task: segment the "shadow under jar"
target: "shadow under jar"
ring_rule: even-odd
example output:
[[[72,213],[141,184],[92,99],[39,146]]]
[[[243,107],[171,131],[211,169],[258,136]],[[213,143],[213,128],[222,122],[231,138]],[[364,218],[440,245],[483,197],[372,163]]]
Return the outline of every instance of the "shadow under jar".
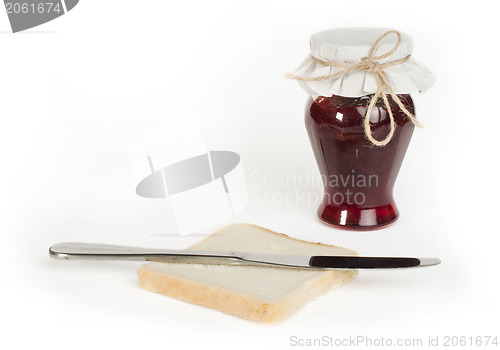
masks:
[[[363,122],[371,96],[347,97],[333,95],[329,97],[321,96],[309,99],[305,113],[305,122],[308,134],[324,185],[324,193],[323,200],[318,210],[318,216],[324,222],[335,227],[353,230],[370,230],[382,228],[396,221],[399,215],[393,197],[393,187],[413,132],[414,125],[388,94],[388,97],[396,125],[395,133],[389,143],[382,147],[374,146],[365,136]],[[383,140],[390,132],[390,121],[388,111],[380,98],[370,115],[370,125],[373,137],[378,140]],[[399,94],[398,96],[405,107],[414,115],[414,104],[409,94]]]

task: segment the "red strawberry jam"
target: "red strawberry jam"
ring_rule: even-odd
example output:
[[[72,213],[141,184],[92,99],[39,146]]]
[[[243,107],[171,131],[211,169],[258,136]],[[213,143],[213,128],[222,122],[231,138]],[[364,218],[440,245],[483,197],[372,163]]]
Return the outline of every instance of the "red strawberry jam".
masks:
[[[305,123],[324,186],[323,200],[318,210],[318,216],[324,222],[335,227],[353,230],[371,230],[384,227],[394,222],[399,216],[393,197],[393,187],[413,132],[414,125],[392,99],[388,96],[396,125],[395,133],[389,143],[382,147],[374,146],[364,135],[363,121],[371,96],[353,97],[332,96],[328,97],[319,97],[308,101],[305,116]],[[390,119],[386,108],[381,99],[373,109],[370,119],[372,134],[376,140],[382,140],[388,135],[390,128]],[[409,111],[414,114],[414,104],[409,94],[397,95]]]

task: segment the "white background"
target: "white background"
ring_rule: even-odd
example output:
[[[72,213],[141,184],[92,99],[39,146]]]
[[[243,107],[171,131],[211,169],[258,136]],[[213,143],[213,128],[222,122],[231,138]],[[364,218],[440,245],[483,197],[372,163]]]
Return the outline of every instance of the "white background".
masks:
[[[493,1],[299,1],[100,1],[82,0],[71,12],[47,24],[15,35],[10,32],[6,14],[0,14],[0,133],[1,315],[3,322],[0,342],[9,348],[62,347],[74,348],[173,349],[182,346],[210,348],[289,348],[291,335],[302,338],[326,336],[341,337],[367,335],[376,338],[423,338],[426,345],[428,337],[499,335],[498,229],[498,88],[498,14]],[[439,267],[404,271],[362,272],[355,280],[305,307],[295,317],[279,325],[261,325],[141,290],[138,286],[136,269],[141,263],[56,261],[48,259],[47,248],[58,241],[87,241],[160,247],[184,248],[200,239],[201,234],[182,238],[167,234],[173,229],[166,202],[136,198],[129,176],[127,144],[140,130],[185,113],[198,114],[208,148],[237,151],[242,157],[251,192],[249,206],[230,222],[251,222],[296,237],[348,247],[366,255],[398,255],[439,256],[443,262]],[[293,70],[308,53],[308,38],[313,32],[339,26],[391,26],[414,36],[414,55],[436,73],[438,81],[426,95],[415,96],[418,117],[426,127],[415,132],[394,192],[402,216],[391,228],[369,233],[352,233],[329,228],[315,219],[316,204],[260,202],[261,196],[288,193],[293,187],[258,186],[256,178],[317,173],[303,123],[306,95],[295,82],[284,79],[284,72]],[[299,193],[321,193],[317,185],[298,188]]]

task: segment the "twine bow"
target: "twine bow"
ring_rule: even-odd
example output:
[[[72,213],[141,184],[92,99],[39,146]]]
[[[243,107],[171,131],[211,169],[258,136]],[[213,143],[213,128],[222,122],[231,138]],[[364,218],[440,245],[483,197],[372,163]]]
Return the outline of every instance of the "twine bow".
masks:
[[[411,53],[403,58],[383,63],[377,62],[390,56],[398,49],[401,43],[401,36],[399,32],[392,30],[381,35],[374,43],[369,52],[368,56],[361,58],[360,63],[349,64],[334,62],[326,62],[311,56],[314,61],[322,65],[327,66],[341,68],[341,70],[334,73],[322,76],[312,77],[305,77],[287,73],[285,77],[300,81],[321,81],[326,80],[343,75],[352,71],[363,70],[372,73],[376,80],[377,85],[377,89],[371,99],[367,110],[363,120],[364,131],[367,139],[376,146],[384,146],[388,144],[394,135],[395,129],[395,121],[387,96],[388,93],[403,112],[415,126],[422,127],[415,117],[403,104],[397,94],[393,91],[384,68],[398,65],[410,60]],[[370,125],[370,116],[376,103],[381,96],[388,112],[390,121],[390,131],[384,140],[377,140],[373,137]],[[385,54],[376,56],[374,55],[377,50],[382,39],[391,34],[395,34],[398,40],[394,47]]]

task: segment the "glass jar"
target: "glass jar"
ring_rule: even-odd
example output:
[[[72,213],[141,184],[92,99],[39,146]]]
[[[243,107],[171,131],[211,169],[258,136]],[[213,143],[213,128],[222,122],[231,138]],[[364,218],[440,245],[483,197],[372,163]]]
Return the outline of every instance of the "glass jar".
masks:
[[[331,226],[354,230],[370,230],[384,227],[396,221],[399,215],[393,197],[393,188],[415,126],[422,126],[414,115],[414,105],[410,93],[425,92],[434,84],[435,77],[425,66],[413,57],[413,39],[405,33],[389,28],[335,28],[316,33],[310,37],[310,53],[293,73],[287,73],[286,77],[296,80],[310,97],[306,109],[306,127],[324,184],[324,196],[318,212],[320,219]]]
[[[334,95],[330,97],[321,96],[314,98],[309,98],[305,113],[305,123],[311,144],[324,185],[324,198],[318,210],[318,217],[324,222],[335,227],[353,230],[370,230],[384,227],[396,221],[399,215],[393,197],[393,188],[414,129],[414,125],[395,102],[388,96],[396,127],[393,137],[385,147],[376,147],[366,138],[363,125],[363,120],[372,96],[348,97]],[[387,136],[390,130],[390,119],[386,107],[380,98],[370,114],[370,128],[375,139],[382,140]],[[405,107],[414,115],[414,105],[410,94],[399,94],[398,96]]]

